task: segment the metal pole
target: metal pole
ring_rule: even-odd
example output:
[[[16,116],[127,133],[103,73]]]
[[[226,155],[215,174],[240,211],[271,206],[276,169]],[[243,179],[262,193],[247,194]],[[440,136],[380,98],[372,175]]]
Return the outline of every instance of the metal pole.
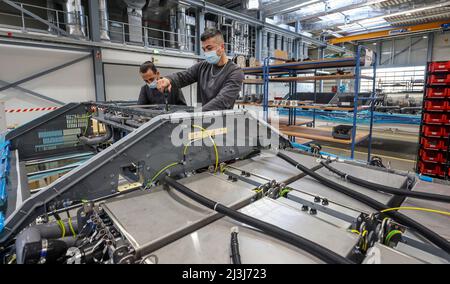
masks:
[[[361,61],[361,54],[362,46],[358,44],[356,59],[355,76],[354,93],[355,91],[354,98],[354,106],[352,135],[351,152],[351,159],[354,159],[354,155],[356,138],[356,127],[358,108],[358,100],[360,81],[360,75],[361,69],[360,65]]]
[[[268,122],[268,105],[269,85],[269,74],[270,70],[269,67],[270,57],[266,57],[264,60],[263,73],[264,90],[263,99],[263,117],[266,122]]]
[[[371,103],[370,108],[370,120],[368,150],[368,163],[370,163],[371,156],[372,140],[373,125],[374,111],[374,106],[376,99],[376,78],[377,58],[378,54],[376,52],[374,55],[373,76],[372,81],[373,85],[372,90],[372,96],[370,102]]]
[[[122,36],[123,40],[123,44],[125,45],[126,44],[125,31],[125,23],[122,23],[122,32],[123,38]]]
[[[163,48],[165,51],[166,47],[165,42],[166,40],[165,33],[163,30]]]
[[[57,31],[57,36],[60,36],[59,25],[59,11],[56,11],[56,26],[59,28],[55,30]]]
[[[22,31],[25,32],[25,21],[24,17],[23,4],[20,4],[21,10],[22,27]]]

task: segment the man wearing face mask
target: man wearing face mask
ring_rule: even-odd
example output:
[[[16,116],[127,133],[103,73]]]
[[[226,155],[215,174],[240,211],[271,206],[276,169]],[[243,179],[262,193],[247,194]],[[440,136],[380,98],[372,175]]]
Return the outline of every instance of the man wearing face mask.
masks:
[[[197,82],[197,100],[202,103],[202,111],[207,111],[232,109],[241,89],[244,78],[244,74],[240,67],[227,58],[225,51],[223,36],[221,32],[215,29],[206,29],[201,36],[202,46],[204,53],[205,60],[194,65],[185,71],[175,73],[158,80],[157,84],[160,91],[167,89],[177,88],[181,88]]]
[[[164,94],[157,89],[157,82],[161,77],[159,72],[153,62],[148,61],[143,63],[140,67],[140,74],[142,78],[146,84],[141,89],[138,100],[138,105],[146,105],[165,104],[165,98]],[[172,88],[167,97],[168,103],[170,105],[186,105],[186,103],[182,91],[178,88]]]

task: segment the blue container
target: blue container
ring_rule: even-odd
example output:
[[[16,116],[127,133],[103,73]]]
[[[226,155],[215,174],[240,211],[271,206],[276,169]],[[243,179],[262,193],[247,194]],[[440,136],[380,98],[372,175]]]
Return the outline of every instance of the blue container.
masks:
[[[2,177],[0,180],[0,207],[2,207],[6,204],[7,196],[6,178],[7,177]]]
[[[4,216],[2,212],[0,212],[0,234],[3,230],[4,226]]]

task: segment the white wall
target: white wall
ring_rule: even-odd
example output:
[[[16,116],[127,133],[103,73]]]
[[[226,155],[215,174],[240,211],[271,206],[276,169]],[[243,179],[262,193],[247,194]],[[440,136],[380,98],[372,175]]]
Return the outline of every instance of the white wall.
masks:
[[[93,73],[92,58],[87,59],[70,66],[37,78],[22,84],[19,86],[52,98],[66,103],[93,100],[95,99],[95,84],[93,78]],[[0,79],[10,83],[41,72],[60,65],[89,54],[84,52],[22,46],[14,45],[0,44]],[[38,98],[13,88],[0,92],[0,100],[5,102],[5,109],[11,109],[59,106],[53,102]],[[47,112],[30,112],[24,113],[6,113],[7,126],[21,125]]]
[[[434,61],[446,61],[450,60],[450,32],[442,33],[438,32],[440,33],[435,33],[434,37],[433,60]]]
[[[174,57],[159,55],[122,51],[107,49],[103,49],[102,54],[104,65],[105,91],[107,100],[137,100],[141,88],[144,84],[139,74],[139,66],[144,62],[154,59],[154,62],[163,76],[169,74],[183,70],[191,66],[198,61],[194,59]],[[188,105],[191,105],[196,102],[196,84],[182,89],[185,98]]]

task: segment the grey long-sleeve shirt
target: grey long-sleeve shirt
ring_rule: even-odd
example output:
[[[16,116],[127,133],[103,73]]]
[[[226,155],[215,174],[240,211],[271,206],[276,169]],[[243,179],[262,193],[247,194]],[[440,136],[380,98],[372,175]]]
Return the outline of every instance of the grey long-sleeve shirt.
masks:
[[[242,69],[230,60],[229,59],[228,63],[221,67],[207,63],[206,61],[199,62],[188,69],[165,77],[169,79],[172,85],[180,89],[193,83],[197,82],[197,101],[202,103],[202,110],[205,111],[232,109],[242,87],[244,76]]]

